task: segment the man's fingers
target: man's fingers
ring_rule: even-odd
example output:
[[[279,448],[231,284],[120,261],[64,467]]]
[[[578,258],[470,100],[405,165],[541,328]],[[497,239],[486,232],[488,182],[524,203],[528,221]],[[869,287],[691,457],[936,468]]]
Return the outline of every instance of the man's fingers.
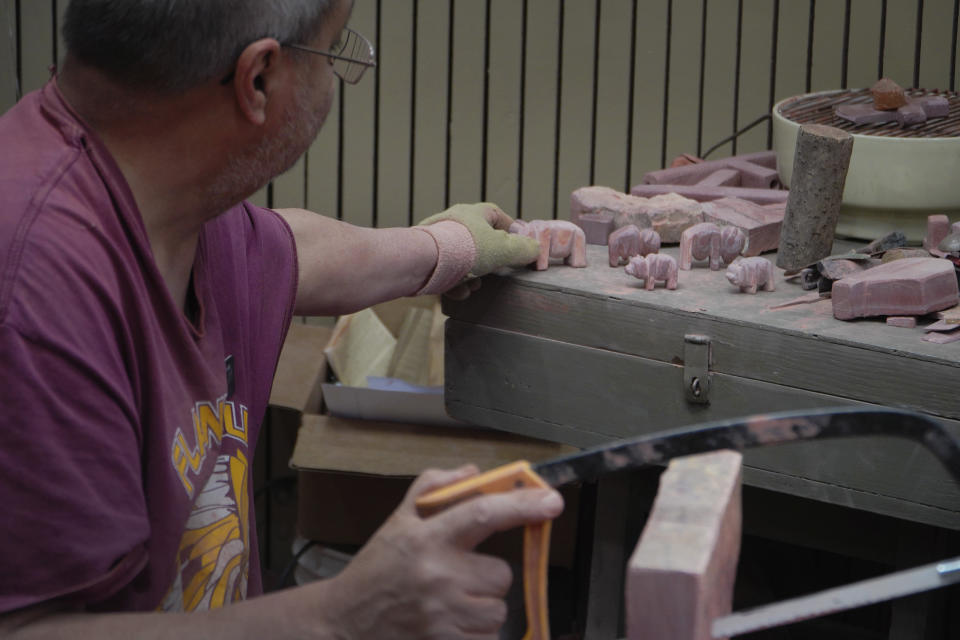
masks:
[[[491,203],[477,203],[485,207],[484,214],[488,223],[495,229],[507,231],[513,222],[513,218],[507,214],[495,204]]]
[[[474,464],[468,464],[456,469],[448,470],[429,469],[423,472],[417,477],[408,490],[404,502],[411,503],[421,496],[432,491],[451,484],[477,474],[479,470]]]
[[[469,595],[479,597],[486,597],[503,598],[508,592],[513,580],[513,573],[508,563],[501,558],[475,553],[469,553],[464,558],[464,563],[461,570],[474,577],[474,581],[469,590]]]
[[[493,533],[552,519],[558,516],[563,510],[563,500],[559,493],[551,489],[522,489],[508,492],[474,497],[457,504],[430,518],[431,525],[446,532],[449,538],[463,548],[472,549],[480,542]]]

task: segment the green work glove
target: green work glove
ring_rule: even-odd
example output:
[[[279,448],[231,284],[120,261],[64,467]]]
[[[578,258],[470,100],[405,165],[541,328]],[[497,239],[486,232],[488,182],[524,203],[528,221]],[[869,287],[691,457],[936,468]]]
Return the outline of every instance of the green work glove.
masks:
[[[440,213],[430,216],[421,222],[419,226],[427,226],[442,221],[449,220],[457,222],[466,227],[473,241],[475,252],[473,263],[469,270],[470,275],[476,277],[487,274],[501,267],[518,267],[526,265],[536,260],[540,249],[538,242],[530,237],[507,233],[514,220],[496,205],[489,203],[458,204]]]

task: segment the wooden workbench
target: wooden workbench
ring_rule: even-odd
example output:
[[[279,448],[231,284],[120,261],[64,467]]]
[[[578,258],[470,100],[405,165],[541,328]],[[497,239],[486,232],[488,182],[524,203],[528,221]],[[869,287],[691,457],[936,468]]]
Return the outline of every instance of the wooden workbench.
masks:
[[[724,272],[703,267],[681,272],[678,289],[645,291],[640,281],[607,264],[606,247],[588,246],[588,268],[578,269],[558,265],[542,272],[522,270],[488,278],[466,302],[446,301],[446,401],[449,414],[466,422],[584,447],[619,438],[702,422],[770,411],[870,404],[910,408],[936,417],[960,438],[960,342],[939,346],[922,341],[923,330],[887,326],[882,318],[845,322],[833,319],[830,300],[773,310],[769,308],[807,293],[777,270],[777,291],[742,294],[725,280]],[[846,548],[856,553],[857,541],[879,518],[922,529],[960,530],[960,488],[931,454],[918,445],[893,439],[862,438],[839,441],[808,442],[745,452],[744,486],[760,491],[772,511],[777,494],[792,505],[803,504],[803,521],[835,538],[847,536]],[[627,508],[622,502],[626,489],[612,480],[605,491],[601,480],[596,519],[608,526]],[[897,565],[914,563],[902,551],[925,544],[920,538],[883,541],[875,552]],[[591,606],[609,609],[591,617],[607,631],[619,597],[617,580]],[[617,571],[625,557],[594,542],[594,549],[608,549],[591,573]],[[838,533],[841,520],[858,513],[867,520],[852,519],[846,533]],[[744,515],[760,528],[767,524],[746,505]],[[694,377],[702,390],[699,400],[689,392]],[[786,515],[783,528],[805,526]],[[838,243],[836,253],[853,247]],[[678,257],[676,246],[664,251]],[[819,504],[823,514],[807,508]]]

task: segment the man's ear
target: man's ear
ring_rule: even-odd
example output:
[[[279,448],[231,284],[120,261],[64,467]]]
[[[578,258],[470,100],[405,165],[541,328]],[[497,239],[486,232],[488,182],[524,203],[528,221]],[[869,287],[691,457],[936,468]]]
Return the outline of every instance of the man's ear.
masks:
[[[247,46],[240,55],[237,61],[233,86],[239,108],[249,121],[257,125],[262,125],[266,120],[267,92],[267,80],[276,67],[279,58],[280,46],[279,42],[272,38],[265,38],[256,41]]]

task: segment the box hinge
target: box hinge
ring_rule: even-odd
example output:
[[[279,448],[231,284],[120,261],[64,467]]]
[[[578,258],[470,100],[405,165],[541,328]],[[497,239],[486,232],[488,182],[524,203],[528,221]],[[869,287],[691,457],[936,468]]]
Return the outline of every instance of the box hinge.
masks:
[[[700,404],[709,404],[711,351],[711,344],[709,336],[694,334],[686,334],[684,338],[684,374],[683,381],[685,389],[685,395],[688,402]]]

